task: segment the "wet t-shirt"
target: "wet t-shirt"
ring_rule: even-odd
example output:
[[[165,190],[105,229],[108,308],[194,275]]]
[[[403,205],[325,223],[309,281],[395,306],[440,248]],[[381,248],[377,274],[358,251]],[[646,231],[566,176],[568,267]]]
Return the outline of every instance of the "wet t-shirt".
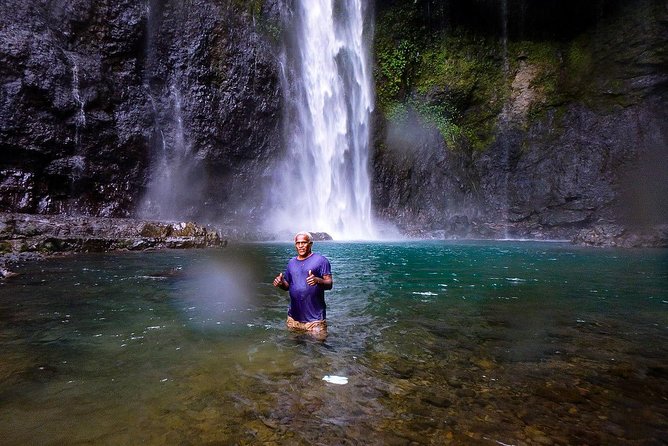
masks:
[[[322,278],[326,275],[331,275],[331,267],[329,261],[323,256],[318,253],[312,253],[309,257],[303,260],[298,260],[296,256],[289,261],[284,277],[289,284],[290,303],[288,313],[294,320],[301,322],[312,322],[326,319],[326,308],[324,295],[325,289],[319,284],[310,287],[306,282],[310,269],[316,277]]]

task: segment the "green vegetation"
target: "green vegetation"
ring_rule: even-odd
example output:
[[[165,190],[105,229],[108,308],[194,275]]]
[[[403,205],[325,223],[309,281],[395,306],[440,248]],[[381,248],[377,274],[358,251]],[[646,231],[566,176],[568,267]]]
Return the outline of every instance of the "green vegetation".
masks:
[[[238,8],[246,11],[249,15],[256,16],[260,15],[264,4],[264,0],[232,0],[232,3]]]
[[[258,32],[268,38],[269,41],[272,45],[277,46],[279,45],[283,36],[283,28],[279,21],[275,20],[270,20],[263,16],[260,16],[257,22],[257,26]]]
[[[452,108],[449,103],[436,103],[430,104],[412,97],[404,102],[393,102],[385,112],[387,118],[396,123],[403,123],[409,120],[410,111],[414,111],[424,121],[436,127],[449,145],[454,146],[463,133],[462,129],[457,123],[457,111]]]
[[[377,63],[375,72],[378,102],[385,111],[393,102],[400,101],[407,95],[412,85],[413,70],[418,66],[421,44],[421,27],[415,23],[415,11],[409,7],[403,8],[392,8],[378,19],[375,40],[375,56]]]
[[[657,18],[666,15],[655,5],[639,9],[631,7],[598,23],[595,27],[569,40],[509,40],[505,49],[499,36],[489,35],[485,37],[466,29],[441,27],[434,29],[419,2],[396,2],[392,5],[380,10],[376,18],[375,53],[375,80],[378,109],[388,120],[400,123],[413,113],[419,117],[422,123],[438,129],[450,150],[484,150],[493,142],[502,112],[510,110],[517,119],[511,124],[526,127],[550,110],[555,111],[557,118],[565,112],[570,104],[581,103],[594,110],[609,112],[616,108],[628,106],[642,99],[647,92],[631,85],[630,81],[653,66],[659,67],[665,59],[665,46],[657,45],[661,31]]]
[[[514,72],[518,70],[520,60],[525,61],[538,71],[531,83],[531,88],[540,94],[542,100],[533,104],[528,112],[530,120],[536,119],[542,116],[547,109],[556,109],[558,114],[564,111],[563,106],[571,102],[576,101],[591,103],[593,97],[598,95],[599,91],[594,84],[595,72],[591,45],[588,39],[583,36],[573,41],[564,43],[545,41],[526,41],[510,42],[509,51],[513,56],[510,70]]]
[[[391,44],[383,45],[377,53],[378,69],[385,82],[379,85],[378,95],[381,104],[386,104],[391,103],[394,98],[400,97],[405,94],[406,90],[411,84],[411,69],[417,64],[419,52],[415,43],[408,41],[402,40],[395,47]]]
[[[476,150],[484,149],[490,141],[490,136],[494,126],[496,116],[500,113],[509,91],[503,69],[502,51],[498,42],[477,38],[462,33],[444,34],[431,42],[424,52],[415,89],[419,97],[431,99],[430,111],[437,104],[439,109],[447,111],[451,122],[445,129],[432,114],[422,114],[426,119],[436,125],[451,148],[461,148],[454,144],[458,140],[459,146],[467,145]]]
[[[2,254],[11,253],[13,249],[12,245],[10,242],[6,241],[0,241],[0,254]]]
[[[482,149],[488,145],[495,120],[503,105],[503,101],[508,92],[503,71],[503,62],[498,42],[473,37],[464,33],[429,33],[419,19],[417,7],[410,3],[393,7],[379,15],[377,22],[375,48],[376,68],[375,72],[378,107],[390,121],[402,122],[411,110],[417,114],[425,124],[432,125],[439,130],[448,146],[452,149],[467,147]]]
[[[280,41],[283,31],[281,26],[277,19],[272,19],[266,16],[268,15],[262,13],[265,4],[265,0],[231,0],[233,6],[239,11],[252,17],[256,30],[262,35],[268,38],[271,43],[277,45]]]

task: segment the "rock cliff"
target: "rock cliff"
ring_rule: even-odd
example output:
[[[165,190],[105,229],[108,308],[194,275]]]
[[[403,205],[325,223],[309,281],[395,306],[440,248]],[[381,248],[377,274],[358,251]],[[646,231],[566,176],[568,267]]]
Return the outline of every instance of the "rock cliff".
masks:
[[[272,3],[204,0],[180,1],[5,0],[0,11],[0,79],[2,91],[0,106],[0,207],[2,211],[55,214],[60,213],[121,217],[153,212],[141,200],[161,166],[155,165],[162,151],[190,148],[199,173],[173,195],[183,213],[177,217],[217,220],[248,209],[240,204],[258,202],[257,189],[265,172],[268,159],[278,149],[281,94],[278,87],[277,67],[272,46]]]
[[[501,2],[434,2],[425,0],[409,4],[391,1],[379,2],[376,44],[378,106],[374,162],[376,209],[406,232],[437,237],[502,237],[587,240],[587,231],[594,231],[609,243],[630,231],[650,231],[667,222],[668,171],[668,125],[666,53],[668,13],[663,2],[649,1],[621,2],[599,1],[586,6],[571,1],[538,5],[520,0]],[[646,237],[648,245],[656,245],[656,236]]]
[[[376,0],[374,51],[377,100],[371,168],[375,212],[408,235],[444,237],[528,237],[546,239],[573,239],[592,244],[614,243],[614,239],[640,240],[631,233],[649,233],[652,245],[667,244],[651,230],[666,223],[668,111],[667,37],[668,11],[659,0],[548,1]],[[265,185],[282,150],[281,124],[282,95],[277,56],[281,43],[281,16],[290,10],[288,1],[191,0],[180,1],[4,0],[0,14],[0,212],[181,219],[191,219],[239,228],[237,236],[245,236],[262,219]],[[190,160],[166,172],[163,161],[176,158]],[[159,203],[160,191],[170,189],[170,209]]]

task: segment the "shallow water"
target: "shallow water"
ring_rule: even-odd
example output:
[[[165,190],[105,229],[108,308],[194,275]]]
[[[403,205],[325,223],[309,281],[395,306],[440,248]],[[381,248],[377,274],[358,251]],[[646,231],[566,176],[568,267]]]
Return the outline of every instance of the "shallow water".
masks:
[[[481,242],[321,243],[314,248],[331,259],[336,287],[327,294],[329,335],[324,343],[284,328],[287,295],[270,284],[294,250],[289,244],[258,244],[231,246],[219,251],[171,251],[80,256],[33,263],[21,267],[19,276],[0,284],[0,437],[5,445],[34,444],[503,444],[666,444],[668,437],[668,252],[660,250],[595,250],[554,243]],[[325,376],[347,378],[345,385],[324,381]]]

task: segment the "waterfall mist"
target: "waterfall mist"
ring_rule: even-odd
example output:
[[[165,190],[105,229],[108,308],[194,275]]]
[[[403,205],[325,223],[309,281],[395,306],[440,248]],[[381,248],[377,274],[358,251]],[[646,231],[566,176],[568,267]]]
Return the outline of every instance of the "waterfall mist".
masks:
[[[82,182],[86,168],[86,157],[82,145],[82,132],[86,126],[85,101],[81,94],[79,70],[79,65],[74,53],[64,52],[66,57],[71,66],[72,83],[71,88],[73,98],[78,110],[74,118],[75,131],[74,140],[75,149],[74,155],[69,158],[68,163],[71,167],[71,174],[69,192],[72,197],[78,196],[86,186]],[[86,210],[80,206],[77,199],[73,198],[70,201],[70,207],[74,213],[79,213]],[[45,205],[39,207],[44,209],[49,205]]]
[[[164,4],[157,0],[149,0],[146,5],[147,30],[145,46],[145,67],[143,87],[150,101],[152,114],[153,126],[150,142],[152,157],[148,182],[145,194],[140,205],[139,213],[143,218],[174,219],[194,218],[200,211],[203,192],[206,181],[205,171],[188,135],[188,128],[185,121],[185,100],[182,85],[185,81],[185,77],[178,69],[170,75],[171,80],[165,84],[160,78],[158,43]]]
[[[162,109],[158,109],[153,101],[156,123],[152,144],[154,148],[154,158],[148,188],[142,204],[142,215],[147,218],[176,219],[188,218],[197,214],[205,180],[204,170],[200,164],[190,142],[187,138],[183,115],[182,97],[178,88],[173,84],[169,89],[168,100]],[[161,121],[165,122],[164,126]]]
[[[373,108],[373,98],[364,25],[367,6],[360,0],[348,0],[340,2],[329,0],[297,1],[288,19],[289,32],[282,57],[282,81],[285,94],[285,156],[276,166],[274,186],[269,192],[268,201],[273,210],[269,220],[272,231],[293,232],[302,229],[327,232],[336,239],[366,239],[375,237],[371,214],[370,181],[368,171],[368,158],[370,113]]]

